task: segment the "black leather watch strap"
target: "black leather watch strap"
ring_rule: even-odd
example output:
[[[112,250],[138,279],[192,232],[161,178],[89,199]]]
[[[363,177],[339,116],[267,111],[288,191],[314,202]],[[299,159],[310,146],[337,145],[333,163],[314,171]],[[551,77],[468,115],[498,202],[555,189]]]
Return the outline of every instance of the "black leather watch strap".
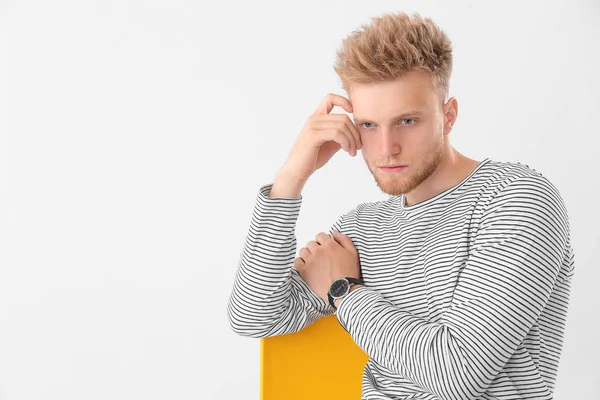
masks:
[[[355,284],[360,284],[364,285],[364,281],[361,279],[349,277],[346,277],[346,279],[350,282],[348,283]]]

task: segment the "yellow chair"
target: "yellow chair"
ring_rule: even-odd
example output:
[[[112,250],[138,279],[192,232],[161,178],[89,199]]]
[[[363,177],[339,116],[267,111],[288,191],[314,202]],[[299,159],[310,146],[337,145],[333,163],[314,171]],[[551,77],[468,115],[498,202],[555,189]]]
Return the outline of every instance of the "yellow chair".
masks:
[[[340,325],[335,314],[320,319],[298,332],[261,339],[260,358],[260,400],[361,400],[362,375],[365,365],[369,358],[363,350],[357,346],[349,334]]]

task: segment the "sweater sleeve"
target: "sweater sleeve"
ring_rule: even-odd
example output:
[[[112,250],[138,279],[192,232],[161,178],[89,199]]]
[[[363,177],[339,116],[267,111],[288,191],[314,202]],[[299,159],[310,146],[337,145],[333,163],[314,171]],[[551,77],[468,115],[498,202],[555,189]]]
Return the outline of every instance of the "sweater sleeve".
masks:
[[[261,338],[297,332],[322,317],[334,314],[335,310],[312,290],[293,266],[293,262],[296,257],[296,244],[295,227],[299,214],[303,197],[293,198],[268,198],[273,183],[260,187],[252,216],[250,226],[240,258],[227,309],[228,320],[233,331],[239,335],[257,338]],[[341,231],[343,215],[334,222],[329,232],[334,229]]]
[[[439,320],[434,322],[416,316],[393,304],[376,291],[366,286],[357,288],[342,301],[337,311],[337,318],[360,348],[381,365],[409,379],[442,399],[476,399],[483,393],[505,365],[536,321],[547,303],[557,280],[564,256],[569,250],[569,221],[563,201],[557,191],[544,176],[519,178],[507,184],[497,192],[483,212],[469,255],[455,287],[452,303]]]

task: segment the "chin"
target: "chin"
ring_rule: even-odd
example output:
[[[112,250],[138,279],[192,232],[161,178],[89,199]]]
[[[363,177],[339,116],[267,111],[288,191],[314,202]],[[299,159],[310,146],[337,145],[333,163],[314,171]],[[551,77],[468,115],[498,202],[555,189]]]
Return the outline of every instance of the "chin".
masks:
[[[407,180],[404,176],[403,178],[393,177],[381,179],[377,177],[375,177],[376,182],[378,187],[385,193],[389,195],[396,196],[407,192],[409,188],[408,188],[406,184]]]
[[[414,171],[407,171],[412,167],[408,167],[406,172],[396,176],[385,176],[385,172],[378,171],[378,174],[373,175],[378,187],[386,194],[394,196],[409,193],[422,183],[426,179],[420,179],[419,174],[415,174]]]

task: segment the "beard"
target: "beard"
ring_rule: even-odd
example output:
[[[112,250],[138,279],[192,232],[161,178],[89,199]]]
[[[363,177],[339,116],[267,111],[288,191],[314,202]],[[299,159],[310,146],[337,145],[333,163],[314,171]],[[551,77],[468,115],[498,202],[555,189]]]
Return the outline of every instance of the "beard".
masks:
[[[424,151],[417,156],[416,160],[421,161],[422,164],[411,163],[401,171],[396,173],[388,173],[381,171],[377,165],[373,166],[367,163],[368,167],[372,174],[378,187],[385,193],[394,196],[409,193],[417,187],[430,176],[435,172],[444,157],[444,143],[445,145],[444,134],[441,138],[433,143]],[[394,162],[389,162],[388,164],[394,164]]]

